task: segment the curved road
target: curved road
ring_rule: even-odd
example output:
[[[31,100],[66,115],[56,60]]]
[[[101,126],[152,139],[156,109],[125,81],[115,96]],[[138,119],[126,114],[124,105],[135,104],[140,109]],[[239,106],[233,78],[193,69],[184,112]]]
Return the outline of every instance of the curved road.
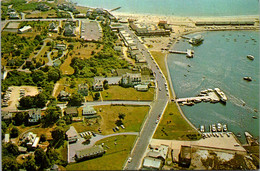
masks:
[[[129,164],[128,162],[124,168],[126,170],[136,170],[140,169],[145,152],[154,133],[157,127],[157,118],[162,115],[167,105],[169,99],[169,95],[168,97],[165,85],[166,81],[165,77],[160,70],[158,66],[147,49],[139,40],[135,34],[126,26],[125,25],[125,29],[130,35],[137,44],[137,48],[139,48],[145,57],[149,66],[150,66],[154,73],[157,84],[157,88],[158,87],[155,101],[151,104],[151,109],[149,114],[146,120],[140,133],[140,135],[136,142],[136,143],[130,155],[132,159],[132,160]]]

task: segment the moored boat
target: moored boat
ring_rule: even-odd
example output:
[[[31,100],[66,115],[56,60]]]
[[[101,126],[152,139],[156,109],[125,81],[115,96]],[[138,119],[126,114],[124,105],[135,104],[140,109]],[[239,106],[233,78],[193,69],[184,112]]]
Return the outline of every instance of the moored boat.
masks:
[[[217,131],[220,132],[222,131],[222,127],[221,123],[217,123]]]
[[[246,76],[248,77],[243,77],[244,80],[248,81],[252,81],[252,77],[250,77]]]
[[[203,132],[205,131],[204,125],[201,125],[200,127],[200,131]]]
[[[247,55],[247,58],[251,60],[254,60],[254,56],[252,55]]]
[[[216,88],[214,89],[216,93],[220,98],[221,101],[226,102],[227,100],[227,98],[223,91],[222,91],[218,88]]]
[[[223,126],[223,131],[226,132],[227,130],[227,125],[225,123]]]

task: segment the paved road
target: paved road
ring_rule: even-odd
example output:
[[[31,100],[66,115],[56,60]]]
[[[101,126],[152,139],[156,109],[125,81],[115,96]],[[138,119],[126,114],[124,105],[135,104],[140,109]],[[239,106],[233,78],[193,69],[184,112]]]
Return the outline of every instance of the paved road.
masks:
[[[124,169],[127,170],[136,170],[140,169],[144,155],[145,152],[154,133],[156,129],[157,125],[156,121],[159,115],[161,116],[166,106],[169,99],[167,95],[166,87],[165,86],[166,80],[162,73],[159,69],[156,64],[151,57],[150,53],[144,45],[140,43],[138,39],[128,27],[129,26],[125,26],[125,29],[130,35],[137,44],[137,46],[142,52],[146,59],[148,64],[154,72],[155,74],[155,78],[157,82],[158,91],[157,92],[156,100],[152,103],[151,108],[149,115],[146,120],[140,133],[140,135],[136,142],[135,146],[130,156],[132,159],[131,163],[127,163]]]

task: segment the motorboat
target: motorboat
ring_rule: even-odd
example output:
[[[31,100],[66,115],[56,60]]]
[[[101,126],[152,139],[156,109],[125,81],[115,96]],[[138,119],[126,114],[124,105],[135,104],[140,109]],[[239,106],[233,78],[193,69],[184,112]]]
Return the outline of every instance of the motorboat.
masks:
[[[195,99],[194,101],[195,103],[199,103],[203,100],[199,99]]]
[[[205,131],[205,129],[204,125],[201,125],[200,127],[200,131],[203,132]]]
[[[217,123],[217,131],[220,132],[222,131],[222,127],[221,123]]]
[[[210,102],[213,103],[217,103],[219,101],[215,99],[211,99]]]
[[[222,102],[226,102],[227,101],[227,97],[226,97],[225,93],[218,88],[216,88],[214,89],[216,93],[220,98],[220,99]]]
[[[226,132],[227,130],[227,125],[225,123],[223,126],[223,131]]]
[[[212,132],[216,132],[216,125],[214,124],[212,124],[212,128],[211,126]]]
[[[251,60],[254,60],[254,56],[252,55],[247,55],[247,58]]]
[[[257,119],[257,116],[252,116],[253,119]]]
[[[247,76],[247,77],[242,78],[247,81],[252,81],[252,78]]]

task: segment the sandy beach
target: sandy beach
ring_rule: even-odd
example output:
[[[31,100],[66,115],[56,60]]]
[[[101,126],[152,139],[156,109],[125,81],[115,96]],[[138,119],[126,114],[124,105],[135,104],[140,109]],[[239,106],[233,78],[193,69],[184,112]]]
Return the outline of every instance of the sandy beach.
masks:
[[[136,14],[117,12],[116,11],[111,13],[118,18],[126,19],[130,18],[138,20],[138,22],[151,23],[157,23],[162,20],[165,20],[169,23],[167,24],[183,23],[187,23],[199,21],[215,21],[222,20],[220,21],[227,20],[254,20],[258,19],[259,16],[254,16],[256,15],[250,16],[234,16],[216,17],[189,17],[171,16],[156,15],[142,14]]]

